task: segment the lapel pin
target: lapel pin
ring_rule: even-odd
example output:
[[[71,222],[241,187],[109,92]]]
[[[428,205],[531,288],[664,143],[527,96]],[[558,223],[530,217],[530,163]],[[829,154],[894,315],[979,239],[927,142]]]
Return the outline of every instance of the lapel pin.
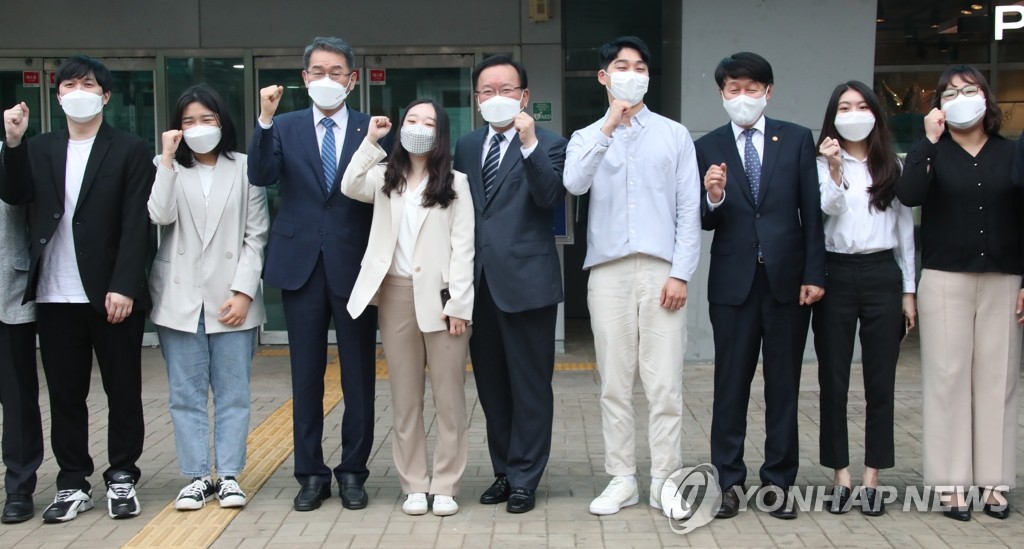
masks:
[[[357,126],[357,132],[361,132],[361,128],[358,128]]]
[[[779,139],[778,136],[772,136],[771,140],[773,141],[771,142],[778,142]]]

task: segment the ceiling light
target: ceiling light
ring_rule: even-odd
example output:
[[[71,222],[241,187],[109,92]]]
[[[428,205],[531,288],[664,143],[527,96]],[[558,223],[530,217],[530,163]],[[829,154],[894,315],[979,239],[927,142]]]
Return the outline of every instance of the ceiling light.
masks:
[[[244,69],[244,65],[242,64],[237,64],[232,66],[234,67],[232,68],[239,69]]]

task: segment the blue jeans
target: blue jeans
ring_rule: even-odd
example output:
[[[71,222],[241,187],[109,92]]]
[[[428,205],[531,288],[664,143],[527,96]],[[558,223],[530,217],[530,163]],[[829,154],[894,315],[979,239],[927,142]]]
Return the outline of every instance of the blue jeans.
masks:
[[[211,474],[209,439],[208,395],[211,387],[214,395],[214,417],[215,423],[214,444],[217,474],[221,477],[240,475],[245,463],[250,411],[250,373],[257,340],[257,328],[240,331],[211,334],[206,334],[203,316],[200,312],[197,333],[190,333],[157,326],[157,331],[168,372],[170,411],[175,432],[177,455],[181,472],[185,477],[199,477]]]

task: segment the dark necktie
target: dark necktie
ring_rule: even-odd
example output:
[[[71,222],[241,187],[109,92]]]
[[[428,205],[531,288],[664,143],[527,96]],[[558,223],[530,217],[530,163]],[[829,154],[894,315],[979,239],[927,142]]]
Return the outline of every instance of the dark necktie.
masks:
[[[331,192],[337,168],[337,163],[335,141],[335,137],[332,129],[335,123],[332,119],[324,117],[321,122],[325,129],[325,133],[322,141],[321,150],[321,157],[325,179],[325,188],[328,195]]]
[[[489,199],[492,193],[500,161],[500,144],[504,137],[502,133],[496,133],[493,138],[484,163],[482,171],[485,195],[485,199]]]
[[[744,156],[744,166],[755,204],[759,201],[759,193],[761,173],[761,162],[753,142],[753,137],[756,130],[753,127],[742,132],[745,137]]]

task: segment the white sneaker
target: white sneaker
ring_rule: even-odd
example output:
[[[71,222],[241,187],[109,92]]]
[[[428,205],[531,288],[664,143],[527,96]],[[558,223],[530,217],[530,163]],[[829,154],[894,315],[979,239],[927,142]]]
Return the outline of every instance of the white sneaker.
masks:
[[[246,496],[240,487],[235,477],[228,476],[218,480],[217,497],[222,508],[234,508],[243,507],[246,503]]]
[[[56,495],[53,502],[47,506],[43,513],[43,521],[46,523],[56,523],[65,522],[75,519],[78,513],[87,511],[93,508],[94,505],[91,499],[90,491],[85,491],[78,489],[69,489],[67,490],[59,490]]]
[[[186,486],[180,490],[175,502],[175,506],[177,510],[196,510],[201,509],[205,506],[206,502],[214,496],[214,488],[210,482],[200,477],[196,477]]]
[[[425,493],[412,493],[408,495],[402,507],[403,512],[409,515],[422,515],[427,513],[428,509],[427,497]]]
[[[675,520],[681,520],[689,518],[695,510],[690,506],[690,502],[683,498],[677,487],[677,491],[669,497],[662,501],[661,496],[662,491],[666,482],[666,478],[652,478],[650,501],[650,505],[655,508],[661,510],[663,515],[668,518]]]
[[[662,510],[661,497],[661,493],[666,479],[662,478],[652,477],[650,489],[649,502],[650,506],[658,510]]]
[[[451,496],[443,495],[434,495],[433,505],[432,509],[435,516],[448,516],[453,515],[458,512],[459,508],[458,504]]]
[[[589,511],[594,515],[610,515],[619,512],[622,507],[634,505],[640,501],[635,476],[615,476],[602,493],[590,503]]]

